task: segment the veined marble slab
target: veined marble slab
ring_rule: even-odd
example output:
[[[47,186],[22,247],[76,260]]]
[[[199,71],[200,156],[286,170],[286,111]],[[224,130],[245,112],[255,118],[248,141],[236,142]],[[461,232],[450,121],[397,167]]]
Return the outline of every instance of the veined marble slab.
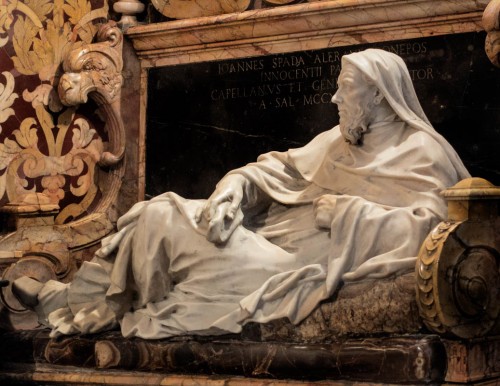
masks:
[[[483,1],[441,0],[337,0],[335,1],[323,1],[207,17],[203,17],[132,27],[127,32],[144,68],[173,65],[183,63],[229,59],[325,48],[393,40],[407,39],[482,30],[481,21],[482,14],[487,2]]]

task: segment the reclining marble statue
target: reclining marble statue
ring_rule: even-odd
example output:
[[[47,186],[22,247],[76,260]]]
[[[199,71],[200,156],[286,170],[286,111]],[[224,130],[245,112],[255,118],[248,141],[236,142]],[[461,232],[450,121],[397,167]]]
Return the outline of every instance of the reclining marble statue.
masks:
[[[261,155],[257,161],[230,172],[221,180],[208,200],[187,200],[171,192],[137,204],[118,220],[116,233],[104,239],[93,260],[84,263],[70,284],[51,281],[43,284],[23,276],[14,282],[13,290],[20,300],[38,313],[41,322],[52,328],[51,336],[102,331],[120,326],[123,336],[154,339],[186,334],[215,335],[240,332],[244,324],[250,322],[265,323],[282,317],[298,324],[322,301],[330,297],[341,283],[358,280],[384,278],[413,270],[420,245],[432,228],[446,217],[446,204],[439,192],[470,176],[458,155],[447,141],[433,129],[421,107],[405,64],[397,55],[379,49],[370,49],[343,56],[337,91],[331,100],[339,106],[340,125],[320,134],[304,147]]]

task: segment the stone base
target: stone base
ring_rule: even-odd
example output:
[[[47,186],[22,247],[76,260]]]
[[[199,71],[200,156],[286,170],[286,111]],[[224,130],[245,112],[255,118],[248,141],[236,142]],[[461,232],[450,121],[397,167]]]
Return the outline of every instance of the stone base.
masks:
[[[258,331],[259,339],[265,341],[273,341],[319,343],[331,342],[333,337],[340,338],[358,336],[417,334],[424,329],[419,313],[415,293],[416,280],[414,272],[394,278],[379,280],[368,280],[346,284],[337,291],[332,298],[322,303],[306,318],[298,325],[294,325],[284,319],[280,319],[264,324],[260,324],[255,327]]]
[[[487,338],[471,340],[463,342],[453,341],[444,341],[448,360],[448,370],[446,376],[446,381],[457,383],[469,383],[478,382],[487,379],[497,379],[496,382],[500,383],[498,379],[500,376],[500,336]]]
[[[125,371],[99,371],[68,366],[40,365],[32,365],[30,369],[22,368],[11,368],[7,371],[0,373],[0,384],[11,386],[59,385],[70,386],[127,386],[148,385],[177,386],[181,385],[190,386],[275,386],[301,385],[322,386],[341,386],[345,385],[368,386],[386,386],[395,384],[372,382],[338,381],[331,380],[315,381],[284,380],[265,378],[249,378],[233,376],[208,375],[185,375],[148,373]]]
[[[35,379],[46,376],[40,369],[54,369],[62,378],[66,379],[63,373],[59,374],[57,368],[69,371],[76,366],[88,369],[93,374],[89,379],[115,372],[139,371],[145,376],[158,380],[172,374],[200,374],[201,378],[215,374],[230,379],[237,377],[310,381],[340,380],[394,383],[420,383],[439,382],[444,379],[446,368],[446,357],[444,346],[439,337],[433,335],[359,339],[350,339],[328,344],[295,344],[247,341],[217,338],[210,341],[206,339],[176,339],[157,341],[147,341],[139,339],[124,339],[117,333],[101,334],[97,336],[71,337],[56,340],[48,338],[47,332],[4,333],[0,338],[2,343],[0,362],[5,370],[1,376],[5,380],[15,379],[15,373],[9,367],[27,366],[24,371]],[[86,384],[82,378],[80,384]]]
[[[464,342],[444,340],[436,335],[426,335],[349,339],[327,344],[300,344],[247,341],[230,337],[221,337],[212,339],[188,338],[153,341],[138,339],[123,339],[117,332],[96,335],[50,339],[46,331],[3,333],[0,337],[0,384],[13,385],[181,385],[265,385],[310,384],[314,385],[369,384],[389,385],[394,384],[434,384],[459,383],[496,384],[500,377],[500,337]]]

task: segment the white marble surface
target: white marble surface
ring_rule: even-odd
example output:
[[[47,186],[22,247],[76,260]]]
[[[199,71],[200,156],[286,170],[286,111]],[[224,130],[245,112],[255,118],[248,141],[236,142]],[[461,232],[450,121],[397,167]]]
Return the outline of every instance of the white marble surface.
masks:
[[[419,104],[406,66],[401,58],[386,51],[372,49],[343,56],[338,90],[333,99],[341,111],[339,126],[323,133],[302,148],[264,154],[255,162],[230,172],[221,180],[209,200],[187,200],[171,192],[137,204],[118,221],[118,233],[105,239],[94,260],[83,265],[70,286],[49,282],[40,293],[38,311],[44,322],[53,327],[53,335],[96,332],[120,324],[123,335],[154,339],[183,334],[209,335],[240,332],[243,324],[252,321],[262,323],[285,317],[294,323],[300,322],[323,300],[331,296],[341,282],[380,278],[412,271],[422,241],[431,229],[446,217],[446,204],[439,192],[469,175],[454,150],[431,126]]]

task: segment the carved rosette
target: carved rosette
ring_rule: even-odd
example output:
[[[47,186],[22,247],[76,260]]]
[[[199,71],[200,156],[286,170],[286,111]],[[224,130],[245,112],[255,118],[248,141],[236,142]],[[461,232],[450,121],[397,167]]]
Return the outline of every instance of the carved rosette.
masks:
[[[483,336],[498,328],[500,308],[500,248],[496,229],[500,223],[498,212],[498,201],[500,190],[482,179],[475,178],[465,180],[442,193],[449,201],[449,221],[440,223],[428,236],[424,242],[419,253],[416,266],[417,288],[417,301],[422,319],[427,327],[434,332],[465,338],[471,338]]]

